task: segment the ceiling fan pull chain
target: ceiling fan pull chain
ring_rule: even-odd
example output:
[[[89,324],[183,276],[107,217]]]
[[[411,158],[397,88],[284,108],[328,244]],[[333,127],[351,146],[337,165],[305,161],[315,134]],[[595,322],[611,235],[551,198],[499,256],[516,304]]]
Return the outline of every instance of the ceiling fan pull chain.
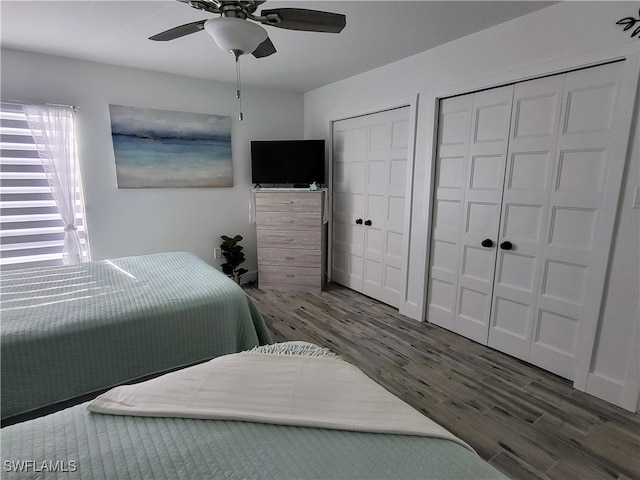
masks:
[[[239,59],[240,55],[233,52],[234,53],[236,65],[236,98],[238,99],[239,113],[239,120],[242,121],[243,119],[242,105],[241,94],[241,85],[240,74]]]

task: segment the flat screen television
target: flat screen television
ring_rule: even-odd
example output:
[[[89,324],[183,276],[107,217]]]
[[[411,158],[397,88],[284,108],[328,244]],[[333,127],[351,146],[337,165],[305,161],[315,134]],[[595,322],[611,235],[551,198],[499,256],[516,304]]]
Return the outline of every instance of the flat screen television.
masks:
[[[273,141],[251,141],[251,166],[252,184],[266,184],[306,186],[314,182],[319,185],[325,183],[325,140],[277,140]]]

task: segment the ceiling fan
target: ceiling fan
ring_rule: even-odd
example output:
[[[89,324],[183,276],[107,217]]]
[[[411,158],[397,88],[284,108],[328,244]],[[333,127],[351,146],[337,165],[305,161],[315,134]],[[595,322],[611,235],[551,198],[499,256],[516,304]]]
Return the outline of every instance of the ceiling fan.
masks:
[[[177,0],[194,8],[221,15],[220,17],[202,20],[175,27],[150,37],[153,41],[168,41],[201,31],[206,30],[223,50],[228,51],[237,56],[250,53],[259,58],[269,56],[277,51],[264,29],[255,23],[249,22],[248,20],[270,26],[286,29],[316,32],[340,33],[346,24],[346,17],[342,14],[298,8],[282,8],[263,10],[257,15],[256,9],[267,0]]]
[[[257,23],[284,29],[317,32],[340,33],[346,24],[346,17],[342,14],[298,8],[279,8],[261,11],[258,15],[255,10],[267,0],[177,0],[194,8],[219,15],[218,17],[198,21],[178,26],[149,37],[151,41],[169,41],[204,30],[209,33],[220,48],[233,54],[236,62],[236,80],[237,84],[236,97],[240,102],[240,84],[239,59],[241,55],[251,54],[257,58],[269,56],[277,51],[269,38],[266,30]],[[241,104],[240,105],[239,120],[243,119]]]

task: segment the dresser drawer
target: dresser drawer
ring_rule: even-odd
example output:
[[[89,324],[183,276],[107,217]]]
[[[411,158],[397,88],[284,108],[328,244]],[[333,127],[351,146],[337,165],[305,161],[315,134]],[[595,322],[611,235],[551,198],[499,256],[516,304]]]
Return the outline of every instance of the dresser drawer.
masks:
[[[321,212],[322,208],[322,192],[314,192],[304,191],[299,193],[293,192],[255,192],[255,198],[256,212],[275,211],[284,211],[288,212],[303,211],[314,211]]]
[[[313,267],[320,268],[322,256],[320,249],[265,248],[260,245],[258,247],[258,265],[259,271],[266,266],[290,266]]]
[[[257,228],[257,242],[260,247],[276,247],[282,249],[292,248],[293,249],[301,248],[306,249],[315,249],[319,250],[322,248],[320,231],[310,230],[300,230],[294,231],[276,230]]]
[[[257,228],[267,228],[292,230],[303,229],[315,229],[319,233],[322,227],[322,221],[320,211],[307,211],[279,212],[265,211],[259,213],[256,218]]]
[[[321,269],[318,267],[294,267],[272,266],[266,266],[259,269],[259,285],[272,283],[275,284],[293,284],[320,287],[322,280]]]

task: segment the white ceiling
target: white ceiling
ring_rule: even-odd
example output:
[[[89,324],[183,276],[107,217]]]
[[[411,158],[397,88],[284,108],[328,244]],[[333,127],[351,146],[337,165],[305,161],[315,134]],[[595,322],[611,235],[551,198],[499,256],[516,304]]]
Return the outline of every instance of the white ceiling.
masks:
[[[344,13],[348,23],[341,34],[291,31],[272,27],[265,27],[278,52],[274,55],[260,59],[244,55],[240,61],[243,84],[248,84],[304,92],[398,60],[545,7],[556,2],[528,1],[309,1],[304,0],[286,1],[269,0],[263,8],[297,7]],[[168,42],[151,42],[148,37],[172,27],[215,16],[174,0],[96,1],[56,1],[0,0],[0,40],[3,47],[216,80],[235,82],[234,56],[220,50],[206,32],[200,32]]]

